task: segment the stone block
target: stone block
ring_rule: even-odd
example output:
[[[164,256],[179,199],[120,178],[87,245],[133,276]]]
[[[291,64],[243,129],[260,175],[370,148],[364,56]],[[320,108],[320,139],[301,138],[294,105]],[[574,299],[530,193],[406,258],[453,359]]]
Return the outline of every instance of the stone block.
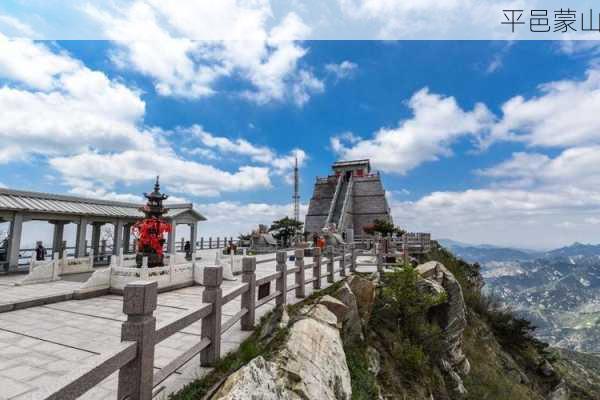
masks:
[[[139,281],[128,284],[125,288],[124,292],[123,313],[130,315],[145,315],[150,314],[155,310],[157,305],[156,301],[157,297],[157,282],[151,282]]]

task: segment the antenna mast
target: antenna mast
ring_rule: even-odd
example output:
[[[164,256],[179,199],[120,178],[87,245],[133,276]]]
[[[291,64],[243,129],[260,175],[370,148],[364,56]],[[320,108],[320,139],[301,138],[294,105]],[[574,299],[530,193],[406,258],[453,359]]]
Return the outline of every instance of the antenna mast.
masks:
[[[299,222],[299,202],[300,198],[299,191],[299,180],[298,163],[298,159],[296,155],[295,159],[294,174],[294,193],[293,197],[294,207],[294,219]]]

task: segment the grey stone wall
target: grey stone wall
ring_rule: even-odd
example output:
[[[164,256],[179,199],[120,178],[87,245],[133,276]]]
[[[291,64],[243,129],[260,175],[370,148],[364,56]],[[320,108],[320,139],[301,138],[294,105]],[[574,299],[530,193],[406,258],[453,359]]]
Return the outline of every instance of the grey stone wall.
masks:
[[[342,231],[347,228],[353,228],[357,235],[362,235],[364,226],[372,223],[376,219],[392,220],[383,185],[379,176],[369,176],[367,177],[353,177],[354,182],[351,201],[348,210],[349,215],[346,219],[346,227],[338,227],[338,230]],[[311,233],[320,231],[325,223],[330,206],[335,190],[336,182],[335,177],[330,177],[326,183],[319,179],[315,185],[314,192],[310,202],[305,224],[305,231]]]

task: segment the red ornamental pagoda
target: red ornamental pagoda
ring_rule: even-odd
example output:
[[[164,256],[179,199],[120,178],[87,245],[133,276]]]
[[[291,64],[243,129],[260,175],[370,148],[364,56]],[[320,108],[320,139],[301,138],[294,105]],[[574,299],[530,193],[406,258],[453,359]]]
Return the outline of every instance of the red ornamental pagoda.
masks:
[[[157,177],[153,192],[144,194],[148,201],[140,210],[145,214],[145,218],[134,225],[133,231],[138,240],[137,245],[136,263],[138,267],[142,266],[144,256],[148,258],[148,268],[164,266],[164,259],[163,248],[165,241],[164,234],[171,232],[171,225],[161,217],[169,210],[163,206],[163,202],[169,196],[160,192],[159,177]]]

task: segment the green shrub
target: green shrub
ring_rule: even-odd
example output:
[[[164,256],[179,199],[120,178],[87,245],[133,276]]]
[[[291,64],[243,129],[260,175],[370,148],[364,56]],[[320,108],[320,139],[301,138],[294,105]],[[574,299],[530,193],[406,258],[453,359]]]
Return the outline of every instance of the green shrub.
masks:
[[[361,346],[346,344],[346,342],[344,348],[346,355],[346,359],[350,372],[352,388],[352,400],[369,400],[377,398],[378,392],[376,380],[375,376],[370,372],[366,352],[366,346]]]
[[[397,360],[398,366],[403,372],[403,376],[410,379],[425,375],[430,372],[441,353],[442,345],[442,333],[438,325],[428,319],[427,316],[434,307],[438,306],[446,301],[446,295],[437,296],[424,293],[418,290],[417,285],[418,280],[422,279],[414,268],[407,266],[396,270],[383,276],[381,289],[375,303],[371,325],[376,334],[387,342],[389,350],[393,358]]]

